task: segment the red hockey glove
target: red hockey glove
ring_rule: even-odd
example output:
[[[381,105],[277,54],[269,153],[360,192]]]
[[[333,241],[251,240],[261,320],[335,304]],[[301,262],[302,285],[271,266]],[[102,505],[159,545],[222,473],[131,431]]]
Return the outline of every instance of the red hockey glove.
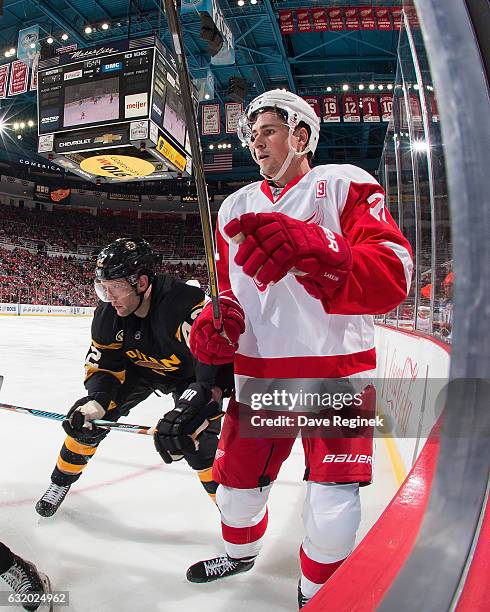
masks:
[[[274,283],[279,281],[290,271],[298,274],[297,279],[314,298],[324,297],[325,290],[331,292],[344,283],[352,268],[352,257],[350,248],[347,242],[342,236],[315,224],[297,220],[281,213],[273,213],[248,213],[228,223],[224,229],[228,236],[241,243],[234,261],[242,267],[244,272],[261,283]]]
[[[231,291],[231,290],[220,293],[220,304],[222,316],[224,336],[215,329],[213,321],[212,302],[208,303],[192,325],[190,335],[190,349],[195,358],[203,363],[213,365],[220,365],[232,362],[237,349],[239,336],[245,331],[245,317],[242,307]]]

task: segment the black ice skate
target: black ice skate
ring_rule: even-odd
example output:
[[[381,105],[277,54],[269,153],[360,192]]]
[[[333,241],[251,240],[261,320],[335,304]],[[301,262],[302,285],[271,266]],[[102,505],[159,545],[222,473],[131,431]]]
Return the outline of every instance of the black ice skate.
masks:
[[[310,601],[310,598],[308,598],[304,595],[303,594],[301,590],[301,578],[298,583],[298,608],[301,609]]]
[[[38,571],[35,565],[14,554],[14,564],[5,572],[0,575],[0,576],[13,590],[18,595],[26,597],[33,594],[47,594],[51,593],[51,585],[48,577],[42,573]],[[52,604],[24,603],[22,606],[24,610],[34,612],[43,610],[52,611]]]
[[[38,514],[44,517],[50,517],[56,512],[66,496],[69,490],[71,485],[60,486],[54,483],[51,483],[47,490],[41,498],[36,504],[36,510]]]
[[[199,583],[210,582],[250,570],[253,566],[255,561],[255,557],[244,559],[233,559],[226,555],[223,555],[215,558],[199,562],[191,566],[187,571],[186,577],[190,582]]]

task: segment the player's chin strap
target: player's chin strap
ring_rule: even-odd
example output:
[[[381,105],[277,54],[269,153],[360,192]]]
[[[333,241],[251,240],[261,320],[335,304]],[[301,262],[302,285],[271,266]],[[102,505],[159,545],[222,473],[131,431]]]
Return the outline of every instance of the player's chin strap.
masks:
[[[294,132],[294,128],[290,127],[289,132],[288,140],[289,150],[287,155],[284,161],[276,175],[272,177],[267,176],[260,170],[260,174],[266,179],[275,183],[280,180],[287,170],[294,157],[301,156],[307,154],[311,150],[309,144],[304,150],[299,152],[294,149],[292,145],[292,137]]]

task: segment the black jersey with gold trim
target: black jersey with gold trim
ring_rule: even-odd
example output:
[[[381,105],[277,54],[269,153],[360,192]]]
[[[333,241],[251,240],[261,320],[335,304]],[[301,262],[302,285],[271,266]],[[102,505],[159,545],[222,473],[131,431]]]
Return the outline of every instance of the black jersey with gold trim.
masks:
[[[124,382],[127,368],[136,367],[144,379],[154,388],[167,392],[184,388],[195,379],[196,360],[192,357],[187,344],[192,323],[204,307],[205,295],[201,289],[190,285],[171,275],[158,274],[153,282],[150,311],[143,319],[132,314],[121,318],[111,304],[101,302],[95,310],[92,326],[92,342],[86,357],[85,368],[85,386],[89,392],[104,391],[113,397],[119,386]]]

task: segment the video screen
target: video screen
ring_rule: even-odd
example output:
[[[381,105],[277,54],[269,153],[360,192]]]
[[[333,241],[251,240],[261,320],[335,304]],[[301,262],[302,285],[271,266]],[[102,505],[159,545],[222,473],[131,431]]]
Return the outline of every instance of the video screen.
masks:
[[[98,81],[93,81],[67,86],[65,90],[64,117],[63,127],[96,123],[103,121],[114,120],[119,118],[119,78],[116,77]]]
[[[184,109],[179,97],[174,90],[167,86],[167,93],[163,121],[163,126],[176,140],[180,144],[184,147],[185,141],[185,133],[186,129]]]

